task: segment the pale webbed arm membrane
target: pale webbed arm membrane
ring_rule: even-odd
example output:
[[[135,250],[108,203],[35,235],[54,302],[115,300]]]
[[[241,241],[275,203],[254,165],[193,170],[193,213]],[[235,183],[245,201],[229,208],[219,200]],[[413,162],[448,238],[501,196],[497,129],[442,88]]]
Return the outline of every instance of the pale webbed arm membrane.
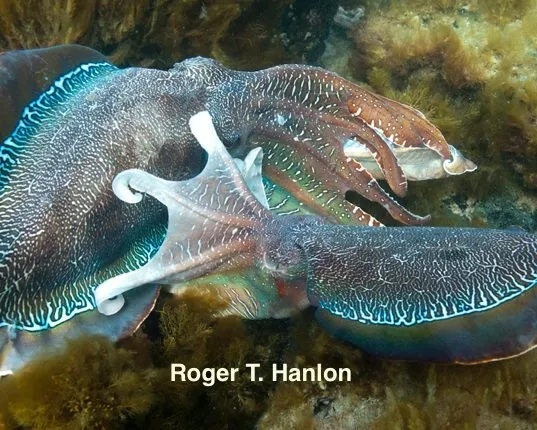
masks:
[[[269,216],[267,210],[254,198],[247,186],[259,190],[261,180],[260,169],[260,150],[256,150],[245,162],[250,184],[246,183],[217,135],[208,112],[201,112],[191,118],[189,123],[193,134],[208,154],[208,161],[202,172],[193,179],[175,182],[161,179],[140,170],[133,169],[122,172],[114,179],[113,188],[118,197],[129,203],[138,203],[142,198],[142,193],[149,194],[167,206],[169,211],[168,230],[165,240],[154,257],[143,267],[107,280],[95,289],[95,298],[99,311],[105,314],[115,314],[123,305],[122,294],[133,288],[150,283],[165,284],[184,281],[221,269],[225,270],[249,265],[254,257],[257,243],[256,232],[261,230],[258,225]]]
[[[262,170],[263,152],[261,147],[256,147],[248,153],[244,160],[238,159],[234,159],[234,161],[249,189],[255,197],[265,208],[269,208],[269,204],[263,183]]]

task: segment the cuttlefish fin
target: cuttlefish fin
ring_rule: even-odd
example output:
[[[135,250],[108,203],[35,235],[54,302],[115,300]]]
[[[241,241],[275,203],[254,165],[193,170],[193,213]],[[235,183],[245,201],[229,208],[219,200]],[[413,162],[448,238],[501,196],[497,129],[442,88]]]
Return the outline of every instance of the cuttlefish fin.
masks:
[[[303,238],[300,242],[308,263],[307,292],[310,303],[317,307],[316,316],[323,326],[334,335],[355,344],[368,353],[385,358],[471,364],[516,356],[537,346],[537,236],[531,233],[487,229],[457,228],[399,227],[373,228],[333,225],[318,225],[303,232]]]
[[[39,148],[43,138],[37,138],[44,133],[45,128],[55,126],[59,110],[63,113],[64,106],[71,103],[76,94],[99,82],[104,78],[118,71],[117,67],[107,62],[91,63],[84,63],[57,79],[49,88],[22,110],[20,118],[13,131],[6,139],[0,142],[0,192],[5,192],[6,186],[9,182],[14,168],[24,163],[25,159],[31,159],[36,156],[35,148]],[[5,80],[0,73],[0,98],[4,95],[10,97],[10,88],[8,84],[1,82]],[[2,121],[10,122],[9,113],[0,110]],[[19,96],[21,101],[26,99],[21,92]],[[1,56],[0,61],[0,71],[3,65]],[[4,108],[4,103],[0,103],[0,109]],[[17,67],[13,73],[17,73]],[[0,126],[1,134],[3,126]],[[7,89],[2,87],[8,85]],[[6,54],[9,59],[10,54]]]
[[[56,354],[68,345],[69,341],[85,336],[98,335],[103,336],[113,341],[129,336],[140,326],[154,306],[159,293],[160,287],[156,285],[152,285],[129,292],[126,296],[126,306],[122,311],[112,316],[105,316],[96,309],[85,312],[55,327],[54,330],[30,331],[15,329],[11,327],[0,327],[0,377],[14,373],[27,363],[35,358],[41,357],[45,354]]]
[[[4,141],[13,130],[21,118],[24,110],[32,101],[37,99],[46,90],[51,88],[51,83],[82,65],[89,63],[98,63],[103,64],[108,62],[107,58],[102,54],[88,47],[72,44],[74,45],[61,45],[44,48],[10,51],[0,53],[0,109],[2,120],[0,124],[0,142]]]
[[[189,124],[193,134],[208,154],[208,161],[202,172],[193,179],[182,181],[167,181],[137,169],[128,170],[118,174],[113,183],[113,190],[118,197],[127,203],[138,203],[143,197],[143,193],[149,194],[167,206],[169,211],[167,235],[159,250],[147,264],[136,270],[108,279],[95,289],[96,304],[100,312],[108,315],[116,313],[123,305],[123,293],[133,288],[150,283],[168,284],[186,281],[213,272],[237,270],[252,265],[256,258],[255,251],[259,241],[257,235],[260,224],[270,217],[268,210],[257,201],[253,193],[258,192],[261,182],[260,169],[262,152],[257,148],[242,167],[250,184],[247,183],[217,135],[208,112],[201,112],[191,118]],[[251,192],[249,185],[257,191]]]

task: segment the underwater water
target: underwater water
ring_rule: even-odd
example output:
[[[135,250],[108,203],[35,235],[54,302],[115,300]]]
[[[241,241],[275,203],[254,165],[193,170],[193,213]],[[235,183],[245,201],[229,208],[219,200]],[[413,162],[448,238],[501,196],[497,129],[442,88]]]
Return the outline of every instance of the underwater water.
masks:
[[[391,1],[260,1],[110,2],[78,4],[49,0],[30,7],[11,1],[0,2],[0,50],[26,49],[64,43],[81,43],[100,51],[119,67],[138,66],[166,69],[184,58],[200,55],[211,57],[234,69],[255,70],[281,63],[311,64],[329,69],[382,95],[416,107],[441,130],[447,140],[478,165],[478,170],[461,176],[410,183],[407,195],[399,200],[415,214],[431,214],[430,226],[518,228],[537,233],[537,1],[471,1],[443,0],[433,5],[421,0]],[[333,338],[321,328],[310,308],[285,319],[247,320],[234,316],[214,317],[226,304],[205,293],[203,283],[178,299],[164,292],[142,327],[117,345],[100,336],[86,336],[71,342],[66,350],[37,360],[18,373],[0,380],[0,428],[81,428],[186,428],[439,429],[529,429],[537,427],[537,352],[533,351],[512,359],[469,366],[389,361],[367,355],[354,346]],[[274,367],[284,367],[301,369],[322,367],[349,370],[334,380],[272,381]],[[181,363],[188,369],[210,369],[203,375],[191,374],[193,382],[172,381],[172,363]],[[379,206],[360,198],[360,206],[386,224],[397,224]],[[212,380],[221,367],[220,381]],[[231,381],[231,369],[240,369]]]

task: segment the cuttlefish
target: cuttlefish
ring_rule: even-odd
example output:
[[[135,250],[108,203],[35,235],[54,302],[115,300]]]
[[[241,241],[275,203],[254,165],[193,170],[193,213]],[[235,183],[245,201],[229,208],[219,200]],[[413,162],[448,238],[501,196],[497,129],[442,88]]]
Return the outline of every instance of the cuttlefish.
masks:
[[[138,169],[124,171],[114,179],[113,188],[118,197],[127,203],[139,203],[148,194],[168,207],[169,215],[166,238],[156,254],[143,267],[107,280],[95,289],[96,304],[101,313],[108,315],[119,312],[125,302],[121,294],[146,284],[177,284],[206,275],[253,269],[269,275],[274,282],[265,289],[259,284],[246,289],[235,288],[224,284],[214,292],[229,300],[233,311],[248,317],[266,316],[267,307],[278,314],[307,306],[315,306],[317,319],[331,332],[370,353],[388,358],[463,363],[483,362],[517,355],[534,347],[537,339],[537,236],[527,232],[472,228],[396,227],[380,228],[332,224],[324,217],[308,215],[275,215],[270,212],[262,182],[261,167],[262,149],[253,149],[237,167],[212,126],[209,112],[201,112],[190,119],[192,131],[208,154],[207,165],[197,177],[182,181],[167,181]]]
[[[12,371],[44,349],[58,347],[65,339],[85,333],[102,333],[114,339],[133,333],[153,307],[160,287],[154,283],[125,294],[126,306],[110,318],[96,311],[95,288],[111,278],[144,267],[161,249],[167,233],[168,215],[165,206],[150,197],[133,206],[117,198],[112,189],[113,177],[133,167],[170,181],[186,181],[203,171],[207,156],[190,131],[188,121],[195,113],[208,110],[217,133],[232,156],[243,159],[254,147],[263,147],[263,190],[255,191],[276,214],[316,214],[336,223],[381,226],[375,218],[344,198],[349,190],[382,205],[393,218],[405,224],[423,224],[429,217],[413,214],[400,205],[376,180],[383,179],[396,196],[406,195],[407,181],[442,177],[474,170],[476,166],[446,142],[441,133],[419,111],[373,93],[321,68],[298,65],[284,65],[254,72],[232,71],[212,59],[196,58],[183,61],[167,71],[142,68],[119,69],[91,49],[73,45],[0,54],[0,103],[4,141],[0,148],[0,371]],[[273,290],[269,290],[271,309],[253,313],[254,317],[286,315],[286,309],[278,310]],[[218,189],[198,189],[201,198],[218,199]],[[195,231],[209,221],[198,218],[188,227]],[[244,288],[233,306],[240,307],[250,288]],[[244,276],[273,276],[251,270],[248,262]],[[210,264],[199,268],[200,277],[212,269]],[[344,299],[333,306],[344,306]]]

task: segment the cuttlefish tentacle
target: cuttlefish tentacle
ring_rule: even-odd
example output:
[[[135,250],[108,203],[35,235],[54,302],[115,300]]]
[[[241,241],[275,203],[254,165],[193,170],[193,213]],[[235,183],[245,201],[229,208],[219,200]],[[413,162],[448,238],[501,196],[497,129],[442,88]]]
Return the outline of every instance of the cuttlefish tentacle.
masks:
[[[279,158],[270,146],[267,150],[267,157],[273,165],[277,160],[281,164],[280,168],[285,168],[286,164],[282,161],[287,158],[287,166],[292,162],[296,163],[305,153],[308,161],[316,171],[316,176],[322,180],[326,188],[338,191],[343,197],[346,191],[353,190],[368,200],[381,204],[390,214],[393,218],[406,224],[424,224],[430,217],[421,217],[410,212],[397,203],[360,164],[344,154],[343,142],[355,136],[351,125],[347,125],[345,130],[338,119],[330,117],[322,113],[317,116],[319,123],[310,124],[307,120],[307,116],[305,112],[308,108],[294,108],[297,112],[282,125],[271,118],[285,117],[293,107],[286,103],[287,109],[274,114],[264,115],[259,118],[259,122],[255,126],[256,132],[279,142],[292,135],[294,142],[293,147],[278,146]],[[386,151],[395,160],[394,169],[400,169],[392,152]],[[311,160],[319,161],[319,165],[314,167]],[[404,176],[401,171],[400,180],[399,184],[403,183]],[[291,175],[287,182],[291,182],[297,178]],[[377,157],[381,154],[376,151],[372,153]],[[318,191],[314,190],[312,194],[317,197]],[[391,158],[383,155],[383,160]],[[266,170],[270,178],[270,170]],[[289,187],[279,180],[283,186]],[[330,122],[322,123],[323,119]]]
[[[406,195],[408,187],[408,182],[405,174],[399,163],[398,159],[390,146],[386,146],[385,142],[382,137],[366,125],[356,125],[352,128],[347,125],[342,129],[349,134],[349,140],[353,140],[362,144],[366,147],[373,157],[383,176],[392,190],[397,196],[402,197]],[[353,158],[346,154],[349,162],[355,162],[359,164],[359,161],[351,159]],[[342,121],[336,118],[336,122]]]
[[[149,276],[122,286],[124,290],[141,285],[146,279],[186,281],[220,267],[227,257],[212,253],[214,244],[237,253],[248,252],[248,258],[241,267],[251,276],[254,270],[273,278],[282,305],[302,307],[306,298],[309,304],[318,308],[317,316],[328,330],[375,355],[410,360],[471,363],[507,358],[533,348],[537,343],[537,318],[534,312],[537,296],[537,236],[519,231],[417,227],[409,228],[400,227],[374,228],[330,224],[323,218],[311,216],[273,216],[257,203],[245,183],[239,179],[240,173],[214,132],[203,137],[195,129],[211,130],[211,118],[205,111],[193,117],[192,129],[209,153],[208,165],[202,174],[191,180],[165,186],[177,196],[166,199],[170,213],[167,238],[159,252],[170,257],[167,261],[155,259],[138,271],[147,271]],[[197,237],[195,232],[217,219],[226,226],[231,206],[218,204],[200,194],[209,184],[216,190],[226,190],[227,198],[233,201],[233,215],[243,221],[231,223],[236,233],[229,236],[221,223],[210,228],[209,242],[197,242],[202,250],[194,255],[183,252],[185,244]],[[266,293],[254,283],[245,287],[248,294],[228,294],[227,298],[241,302],[228,308],[241,311],[244,297],[258,309],[263,307]],[[109,286],[124,281],[121,276],[105,282],[95,290],[98,305],[118,292]],[[144,191],[157,196],[161,183],[156,177],[144,176]],[[184,199],[188,191],[187,183],[197,191],[188,198],[198,199],[191,207]],[[245,244],[247,236],[237,233],[239,224],[248,226],[245,230],[254,243]],[[196,214],[197,224],[190,224],[189,211]],[[200,269],[193,273],[184,270],[193,265]],[[224,270],[238,267],[236,260]],[[178,210],[188,216],[174,217]]]
[[[254,126],[254,130],[266,130],[269,124],[272,130],[279,129],[292,136],[293,140],[307,143],[311,153],[318,151],[320,156],[328,163],[334,154],[338,154],[338,159],[331,162],[341,166],[343,160],[348,158],[344,152],[344,144],[347,140],[356,139],[366,146],[377,163],[391,189],[399,196],[405,196],[407,188],[407,182],[403,171],[392,149],[381,136],[365,124],[353,121],[317,110],[307,106],[298,105],[287,100],[272,100],[268,101],[260,99],[257,104],[262,112]],[[315,121],[310,120],[315,117]]]
[[[331,72],[313,67],[300,67],[285,65],[272,68],[273,74],[267,80],[267,86],[274,95],[274,86],[270,85],[269,79],[279,79],[283,82],[291,81],[289,85],[282,85],[279,93],[281,97],[298,101],[307,106],[337,115],[342,118],[347,117],[353,117],[379,133],[395,145],[410,147],[418,147],[425,146],[435,151],[446,161],[452,161],[453,157],[448,144],[438,129],[429,122],[421,112],[407,105],[385,98],[357,85],[353,84]],[[448,171],[449,174],[459,174],[464,172]]]
[[[431,149],[443,158],[442,169],[449,175],[458,175],[473,171],[477,168],[475,164],[461,155],[454,147],[448,145],[440,131],[426,119],[422,112],[412,107],[368,91],[362,88],[358,90],[348,102],[348,109],[352,116],[361,116],[366,123],[368,122],[384,136],[395,145],[406,148],[416,148],[425,147]],[[375,120],[386,112],[380,112],[381,108],[389,108],[395,123]]]
[[[373,128],[377,128],[391,141],[396,145],[409,147],[416,146],[425,146],[434,150],[445,160],[452,160],[452,155],[443,137],[436,127],[431,124],[420,111],[398,102],[393,102],[388,99],[361,88],[350,96],[348,102],[348,109],[351,116],[360,117],[365,123],[369,123]],[[381,118],[389,112],[394,121],[385,124]]]
[[[298,200],[300,205],[304,205],[316,214],[323,214],[330,218],[337,219],[339,222],[373,226],[379,227],[383,225],[376,218],[364,211],[359,207],[349,202],[342,197],[339,192],[326,188],[325,183],[314,178],[310,171],[318,169],[323,169],[325,167],[318,163],[311,161],[306,164],[300,159],[299,155],[286,150],[284,156],[292,160],[296,160],[295,164],[304,172],[300,180],[294,181],[289,179],[287,175],[276,166],[273,167],[272,163],[267,165],[264,171],[266,175],[272,179],[275,183],[279,184],[293,196]],[[272,151],[279,150],[280,144],[275,143]]]
[[[316,177],[326,191],[340,194],[336,207],[341,204],[341,195],[350,189],[375,202],[379,202],[399,221],[409,224],[423,224],[427,219],[413,214],[400,207],[376,182],[372,174],[360,166],[360,161],[353,158],[357,147],[364,146],[378,166],[381,178],[385,179],[396,195],[404,196],[407,189],[405,169],[397,157],[397,152],[413,150],[424,155],[423,176],[418,174],[417,178],[445,176],[454,172],[445,170],[443,164],[457,162],[463,170],[458,173],[475,169],[475,165],[469,161],[462,163],[460,154],[454,153],[439,131],[418,112],[377,96],[329,72],[312,67],[278,66],[262,72],[239,73],[234,80],[223,84],[209,95],[207,105],[210,112],[224,104],[224,115],[216,121],[219,132],[227,122],[239,122],[243,131],[242,139],[249,140],[252,144],[263,142],[266,149],[265,163],[267,176],[283,188],[295,187],[292,183],[300,182],[303,169],[294,175],[296,162],[291,152],[298,151],[303,158],[317,157],[330,169],[316,169]],[[402,161],[411,163],[407,168],[414,174],[421,162],[418,158],[403,157]],[[281,143],[277,146],[280,157],[275,157],[267,140]],[[345,176],[346,181],[351,181],[348,189],[341,188],[337,175]],[[363,107],[357,109],[350,103],[360,95]],[[224,139],[234,141],[240,137],[222,133]],[[275,169],[284,170],[286,175],[272,176]],[[319,199],[317,190],[312,188],[312,198]],[[334,213],[321,210],[320,214],[333,217]],[[237,106],[248,106],[247,110],[238,110]],[[338,221],[345,222],[344,217],[335,216]],[[426,152],[437,154],[436,160]],[[371,106],[367,106],[364,100],[369,100]],[[378,116],[374,119],[369,119],[373,114]],[[364,95],[370,93],[370,100]]]

